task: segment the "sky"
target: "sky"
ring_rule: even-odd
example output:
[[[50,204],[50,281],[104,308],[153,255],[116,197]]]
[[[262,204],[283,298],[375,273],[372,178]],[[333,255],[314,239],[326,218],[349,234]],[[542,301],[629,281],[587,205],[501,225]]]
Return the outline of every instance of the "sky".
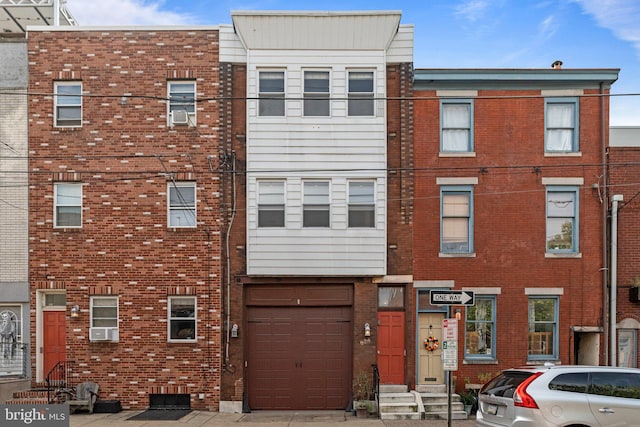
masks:
[[[402,12],[402,24],[414,24],[414,68],[549,68],[556,59],[564,62],[563,68],[620,68],[619,78],[612,88],[610,122],[611,126],[640,126],[640,0],[400,0],[326,0],[322,2],[283,0],[250,0],[238,1],[216,0],[67,0],[67,7],[80,26],[215,25],[231,23],[231,10],[396,10]]]

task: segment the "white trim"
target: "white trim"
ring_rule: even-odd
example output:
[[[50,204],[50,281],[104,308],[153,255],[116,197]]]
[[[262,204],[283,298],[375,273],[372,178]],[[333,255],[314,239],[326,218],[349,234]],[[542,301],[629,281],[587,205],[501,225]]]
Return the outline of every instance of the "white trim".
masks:
[[[439,153],[439,157],[443,158],[445,157],[449,158],[454,157],[466,157],[475,158],[476,156],[475,150],[471,152],[441,152]]]
[[[388,275],[386,276],[376,277],[371,281],[374,283],[409,283],[413,282],[413,275]]]
[[[413,288],[452,288],[456,285],[454,280],[418,280],[413,282]]]
[[[576,253],[567,253],[551,252],[547,252],[549,253],[545,253],[545,258],[582,258],[582,254],[580,252]]]
[[[564,293],[564,288],[525,288],[524,291],[525,295],[563,295]]]
[[[465,98],[472,97],[478,97],[478,90],[436,90],[436,97],[467,97]]]
[[[436,185],[478,185],[478,178],[476,177],[436,177]]]
[[[571,97],[580,96],[584,95],[584,89],[547,89],[545,90],[541,90],[541,97]]]
[[[638,320],[631,318],[626,318],[617,323],[617,328],[620,329],[640,329],[640,322],[638,322]]]
[[[478,295],[500,295],[501,293],[501,288],[499,287],[463,287],[462,290],[465,291],[471,291]]]
[[[580,177],[570,178],[572,177],[562,178],[548,178],[542,177],[542,185],[580,185],[580,186],[584,185],[584,178]]]

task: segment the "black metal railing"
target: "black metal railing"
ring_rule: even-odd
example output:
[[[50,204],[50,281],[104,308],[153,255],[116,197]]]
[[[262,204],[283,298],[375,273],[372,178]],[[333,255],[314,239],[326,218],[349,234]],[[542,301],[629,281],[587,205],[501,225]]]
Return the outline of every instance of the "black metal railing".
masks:
[[[47,392],[47,396],[49,404],[56,402],[59,396],[59,390],[65,389],[68,385],[68,363],[65,361],[58,361],[54,366],[47,374],[45,381]]]
[[[28,344],[20,342],[0,342],[0,375],[5,376],[20,376],[25,379],[28,376],[29,362],[29,349]]]
[[[377,364],[372,364],[373,376],[373,390],[374,398],[376,405],[376,409],[377,417],[380,417],[380,380],[380,375],[379,370]]]

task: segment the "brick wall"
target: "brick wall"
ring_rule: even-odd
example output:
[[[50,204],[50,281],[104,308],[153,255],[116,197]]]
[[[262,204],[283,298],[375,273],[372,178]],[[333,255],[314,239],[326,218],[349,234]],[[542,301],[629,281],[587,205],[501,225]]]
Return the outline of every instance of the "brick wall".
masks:
[[[473,380],[478,372],[520,365],[527,361],[528,299],[523,288],[563,288],[559,313],[559,357],[562,363],[573,363],[573,338],[569,328],[576,325],[602,326],[602,237],[601,206],[598,191],[591,188],[601,174],[599,97],[582,97],[580,103],[580,156],[544,157],[544,101],[538,90],[479,90],[474,103],[474,133],[475,157],[439,157],[439,102],[434,91],[417,91],[415,103],[415,165],[414,280],[455,280],[456,289],[464,287],[495,287],[501,289],[496,308],[497,366],[463,365],[457,374],[459,379],[469,376]],[[583,177],[584,185],[579,192],[579,242],[581,258],[545,258],[546,200],[542,177]],[[436,183],[437,177],[473,177],[479,179],[474,188],[474,257],[439,257],[440,221],[440,188]],[[586,90],[584,94],[593,94],[597,91]],[[461,357],[463,337],[461,332]]]
[[[29,33],[30,92],[29,105],[30,156],[30,275],[32,283],[32,334],[42,336],[44,325],[37,322],[36,291],[55,287],[66,291],[66,312],[77,303],[81,311],[79,318],[66,318],[67,359],[74,368],[74,382],[92,380],[100,384],[102,399],[120,399],[124,408],[143,408],[149,405],[148,393],[190,393],[193,408],[217,410],[219,401],[221,338],[221,298],[220,215],[218,165],[219,93],[218,30],[97,30],[93,31],[46,31]],[[83,88],[83,127],[67,130],[53,127],[53,83],[57,80],[80,80]],[[196,181],[198,226],[192,229],[167,228],[167,190],[172,180]],[[81,229],[53,228],[53,182],[70,180],[83,183],[83,220]],[[89,342],[90,296],[115,295],[119,298],[119,343]],[[197,340],[191,343],[168,343],[168,297],[176,295],[197,296]],[[167,81],[177,79],[196,81],[197,126],[167,126]],[[42,371],[40,355],[42,344],[32,346],[33,369]]]

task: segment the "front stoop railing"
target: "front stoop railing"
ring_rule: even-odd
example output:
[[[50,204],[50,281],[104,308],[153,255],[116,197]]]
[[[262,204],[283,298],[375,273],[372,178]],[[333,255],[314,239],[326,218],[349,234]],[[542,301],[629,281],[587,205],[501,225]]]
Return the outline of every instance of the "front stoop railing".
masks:
[[[68,387],[69,367],[69,363],[66,361],[58,361],[48,373],[45,379],[45,383],[47,390],[47,397],[49,404],[58,402],[59,395],[58,391],[66,389]]]

